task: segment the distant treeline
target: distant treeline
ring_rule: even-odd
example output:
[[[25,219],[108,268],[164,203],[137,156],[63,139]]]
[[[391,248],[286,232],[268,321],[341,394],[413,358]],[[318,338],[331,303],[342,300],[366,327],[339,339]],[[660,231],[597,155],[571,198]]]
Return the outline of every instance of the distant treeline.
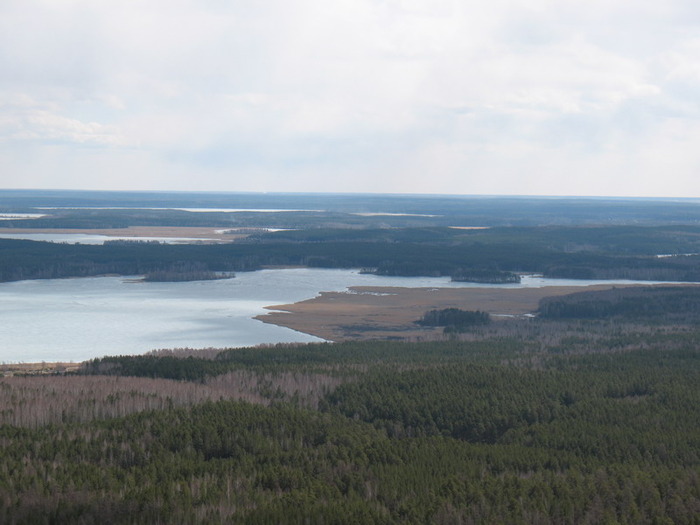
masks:
[[[506,271],[482,269],[460,269],[452,273],[451,277],[453,281],[495,284],[519,283],[522,279],[519,275],[512,272]]]
[[[103,246],[71,245],[0,239],[0,281],[28,279],[85,276],[113,273],[126,275],[173,271],[178,265],[191,264],[206,272],[250,271],[269,265],[298,265],[329,268],[372,268],[379,275],[416,276],[449,276],[456,280],[471,280],[479,282],[515,282],[518,273],[536,272],[546,276],[585,279],[616,279],[700,281],[700,256],[661,257],[636,253],[642,250],[666,254],[678,232],[656,228],[646,232],[652,237],[658,237],[657,249],[651,249],[648,241],[639,239],[645,228],[632,229],[632,240],[610,244],[608,251],[584,248],[591,236],[590,229],[567,228],[569,243],[561,243],[562,229],[508,228],[489,231],[464,232],[445,228],[422,229],[306,232],[281,232],[256,236],[246,241],[220,245],[173,245],[142,243],[112,243]],[[674,250],[691,248],[692,241],[676,244]],[[598,237],[605,237],[606,228],[599,228]],[[697,236],[688,231],[687,238]],[[645,248],[636,245],[637,238]]]
[[[225,275],[213,272],[202,272],[198,271],[190,272],[168,271],[162,271],[158,272],[151,272],[146,274],[143,280],[147,282],[183,282],[196,281],[215,280],[232,278],[233,274]]]
[[[100,227],[116,222],[121,227],[128,225],[142,225],[154,216],[161,225],[165,219],[172,225],[211,225],[214,218],[217,224],[243,222],[257,215],[260,220],[280,223],[276,227],[289,227],[296,219],[290,216],[280,219],[273,213],[256,213],[239,212],[216,216],[217,212],[195,213],[177,210],[184,208],[237,209],[241,210],[262,209],[318,210],[317,215],[325,214],[340,222],[353,220],[356,225],[381,224],[404,227],[409,225],[478,226],[550,225],[615,224],[697,224],[699,204],[694,200],[576,198],[439,196],[419,195],[345,194],[205,193],[56,191],[41,190],[0,190],[0,212],[34,212],[49,213],[57,219],[42,227],[62,227],[72,220],[86,227],[82,217],[87,217]],[[13,227],[27,227],[27,221],[14,221]],[[328,219],[315,225],[329,224]]]
[[[230,278],[234,277],[233,272],[217,272],[209,271],[203,263],[193,262],[179,262],[171,265],[169,269],[149,272],[145,274],[144,280],[150,282],[177,282],[194,281],[213,280]]]
[[[634,320],[657,321],[697,321],[700,317],[700,287],[630,287],[599,291],[581,292],[563,296],[545,298],[540,301],[539,314],[542,318],[553,319],[598,319],[616,317]]]
[[[413,228],[352,229],[330,228],[282,231],[258,235],[258,240],[264,242],[288,242],[295,243],[306,242],[323,243],[339,241],[348,242],[413,243],[435,245],[470,245],[477,249],[490,245],[549,248],[554,252],[573,253],[635,255],[681,254],[700,253],[700,225],[652,226],[632,226],[606,225],[602,226],[550,226],[528,227],[517,226],[505,227],[500,226],[481,229],[464,229],[431,227]]]
[[[184,272],[195,272],[207,275],[212,272],[232,272],[258,269],[260,265],[259,258],[242,255],[234,258],[212,245],[172,245],[153,243],[111,243],[107,245],[76,245],[0,239],[0,281],[93,276],[106,274],[172,276]]]

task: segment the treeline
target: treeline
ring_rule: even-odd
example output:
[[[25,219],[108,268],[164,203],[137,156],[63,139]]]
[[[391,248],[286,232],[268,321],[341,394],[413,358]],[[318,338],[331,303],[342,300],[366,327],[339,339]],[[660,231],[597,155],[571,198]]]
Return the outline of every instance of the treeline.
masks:
[[[189,354],[184,358],[173,355],[148,355],[108,356],[91,360],[83,363],[81,374],[97,374],[175,379],[180,380],[201,380],[207,377],[219,375],[233,370],[246,369],[263,372],[336,370],[342,375],[355,368],[372,365],[397,366],[422,366],[427,363],[476,362],[498,363],[524,348],[516,339],[499,338],[495,340],[474,341],[467,344],[457,341],[443,341],[431,343],[400,343],[385,341],[370,341],[346,343],[320,343],[299,345],[289,344],[223,350],[215,357],[199,357]]]
[[[468,282],[494,284],[499,284],[520,283],[521,279],[519,275],[512,272],[506,271],[483,269],[467,269],[461,268],[451,274],[451,280],[459,282]]]
[[[252,270],[260,268],[260,260],[253,256],[240,255],[232,258],[224,251],[215,250],[213,245],[172,245],[153,243],[116,243],[105,245],[75,245],[17,240],[0,239],[0,281],[12,281],[28,279],[43,279],[69,277],[82,277],[109,274],[132,275],[159,274],[166,273],[173,274],[195,272],[201,273],[212,272],[228,272]]]
[[[101,229],[124,228],[135,226],[148,226],[230,228],[271,228],[275,229],[306,228],[318,229],[331,225],[340,228],[393,228],[447,225],[452,221],[442,217],[412,216],[383,216],[365,215],[335,211],[293,209],[289,211],[282,210],[271,212],[250,210],[246,209],[234,212],[221,211],[215,208],[208,210],[201,208],[196,211],[172,209],[151,209],[146,208],[105,209],[59,209],[45,210],[29,208],[32,212],[46,214],[42,217],[31,219],[12,219],[0,221],[0,232],[3,228],[80,229]],[[185,207],[192,207],[191,203]]]
[[[456,280],[469,280],[483,282],[516,282],[518,273],[541,273],[549,277],[562,277],[582,279],[619,279],[700,281],[700,256],[658,257],[654,255],[638,255],[580,250],[570,251],[556,243],[546,244],[546,233],[538,229],[501,229],[492,233],[462,233],[446,228],[400,230],[390,234],[379,231],[365,233],[356,240],[316,240],[292,237],[269,234],[248,241],[222,245],[174,245],[139,243],[98,246],[67,245],[0,239],[0,281],[97,275],[109,273],[128,275],[158,272],[172,272],[175,265],[184,264],[195,265],[209,272],[251,271],[269,265],[298,265],[329,268],[370,268],[379,275],[416,276],[449,276]],[[660,241],[659,252],[669,244]],[[569,231],[575,240],[576,228]]]
[[[81,213],[90,211],[96,218],[101,214],[161,212],[165,215],[182,208],[236,209],[243,210],[260,209],[321,210],[331,214],[350,216],[354,213],[365,214],[357,218],[398,225],[414,223],[449,225],[453,226],[534,225],[558,224],[563,225],[600,224],[602,216],[606,224],[697,224],[698,203],[690,200],[603,199],[520,197],[418,196],[412,195],[291,194],[217,193],[114,192],[22,190],[1,190],[0,197],[3,212],[34,212],[47,213],[46,209],[35,207],[64,208],[47,210],[53,213]],[[246,215],[239,212],[228,216]],[[194,220],[198,214],[190,213]],[[275,213],[257,214],[271,216]],[[387,215],[373,216],[383,212]]]
[[[167,271],[160,271],[150,272],[145,275],[143,280],[149,282],[183,282],[224,279],[233,277],[230,275],[223,275],[219,273],[207,271],[186,271],[171,270]]]
[[[176,262],[167,269],[148,272],[144,276],[144,280],[150,282],[180,282],[210,280],[225,279],[234,277],[233,272],[215,272],[208,270],[205,264],[197,262]]]
[[[538,312],[543,319],[598,319],[615,317],[650,322],[696,322],[700,317],[700,287],[630,287],[598,291],[580,292],[564,296],[543,298],[540,302]]]
[[[675,255],[694,253],[700,253],[700,226],[687,224],[671,226],[631,226],[609,225],[587,226],[544,226],[532,227],[512,226],[508,227],[498,226],[480,229],[467,229],[432,227],[411,228],[353,229],[328,228],[281,231],[257,236],[259,241],[296,243],[313,242],[358,242],[438,244],[449,245],[470,244],[477,248],[484,248],[490,245],[507,245],[527,247],[550,248],[553,252],[593,254],[644,255],[655,256],[660,254]]]

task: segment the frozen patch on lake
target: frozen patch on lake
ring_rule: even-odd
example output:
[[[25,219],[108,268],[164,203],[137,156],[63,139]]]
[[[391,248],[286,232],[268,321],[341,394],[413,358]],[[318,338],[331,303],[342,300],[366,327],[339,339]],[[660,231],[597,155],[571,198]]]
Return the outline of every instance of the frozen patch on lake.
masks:
[[[155,210],[168,211],[166,210],[183,211],[197,213],[273,213],[296,212],[316,212],[321,213],[326,210],[296,209],[269,209],[247,208],[189,208],[167,207],[38,207],[35,209],[52,210]]]
[[[186,244],[209,241],[220,242],[220,239],[195,238],[179,237],[140,237],[110,236],[94,234],[70,233],[0,233],[0,238],[71,244],[101,245],[108,241],[126,241],[157,242],[167,244]]]
[[[36,219],[41,218],[46,216],[45,214],[25,213],[0,213],[0,220],[17,220],[32,219]]]

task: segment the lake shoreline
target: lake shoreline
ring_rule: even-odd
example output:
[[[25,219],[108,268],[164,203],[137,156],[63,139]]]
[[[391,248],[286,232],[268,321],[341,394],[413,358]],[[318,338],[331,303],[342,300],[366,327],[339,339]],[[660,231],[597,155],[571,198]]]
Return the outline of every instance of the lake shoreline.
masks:
[[[4,322],[0,324],[0,334],[5,346],[0,363],[78,363],[106,355],[141,355],[158,349],[179,348],[243,348],[266,344],[379,339],[408,340],[442,337],[441,330],[418,327],[415,323],[429,309],[454,308],[488,311],[497,323],[504,317],[525,316],[537,310],[539,300],[543,297],[580,291],[626,286],[672,285],[674,283],[553,280],[531,275],[524,276],[520,284],[490,285],[451,282],[448,278],[388,277],[364,274],[358,270],[290,268],[241,272],[233,279],[178,282],[132,282],[135,276],[91,277],[19,281],[0,284],[0,295]]]
[[[224,241],[230,241],[236,238],[246,237],[248,235],[238,234],[222,233],[220,228],[206,227],[152,226],[131,226],[123,228],[99,228],[95,229],[79,228],[74,229],[70,228],[0,228],[0,233],[17,234],[65,234],[102,235],[110,237],[153,237],[176,238],[183,237],[205,239],[214,238]]]
[[[508,318],[529,316],[537,310],[539,302],[542,298],[584,291],[604,290],[616,287],[641,286],[637,284],[597,284],[586,286],[546,286],[534,288],[417,288],[374,286],[351,286],[347,292],[323,292],[317,297],[295,303],[265,307],[268,313],[254,317],[263,322],[281,326],[336,342],[358,340],[383,339],[414,341],[426,338],[433,338],[443,333],[441,329],[417,326],[415,322],[427,311],[432,309],[455,308],[486,311],[498,322]]]
[[[385,339],[393,340],[414,341],[438,338],[442,336],[442,329],[418,326],[414,323],[428,310],[454,307],[469,310],[482,310],[491,314],[494,322],[531,315],[536,309],[540,299],[582,291],[589,291],[639,285],[597,285],[586,286],[547,286],[536,288],[446,288],[423,287],[417,288],[382,286],[351,286],[347,291],[335,292],[321,292],[317,297],[288,304],[266,306],[267,313],[252,317],[264,323],[286,328],[332,342]],[[0,375],[48,375],[74,372],[80,368],[82,362],[22,362],[0,364]]]

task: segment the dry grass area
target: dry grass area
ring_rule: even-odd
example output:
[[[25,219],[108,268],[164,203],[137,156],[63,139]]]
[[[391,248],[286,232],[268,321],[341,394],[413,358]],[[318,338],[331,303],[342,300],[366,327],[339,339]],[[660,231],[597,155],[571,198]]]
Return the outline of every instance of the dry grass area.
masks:
[[[206,240],[212,239],[218,242],[228,242],[249,236],[244,230],[233,230],[233,233],[219,233],[221,228],[199,227],[134,226],[126,228],[102,229],[65,229],[3,228],[2,233],[14,233],[77,234],[102,235],[116,237],[154,237],[175,238],[180,237]]]
[[[80,363],[50,362],[40,362],[38,363],[27,363],[5,364],[0,364],[0,377],[5,376],[12,376],[16,374],[29,374],[36,375],[60,373],[77,371],[81,365]]]
[[[428,310],[454,307],[466,310],[479,310],[488,312],[497,320],[501,316],[521,316],[535,311],[541,298],[568,294],[580,291],[609,289],[614,285],[597,285],[585,287],[553,287],[506,289],[488,288],[409,288],[387,287],[353,287],[347,292],[324,292],[316,298],[293,304],[266,307],[272,312],[256,317],[261,321],[286,327],[333,341],[342,341],[364,339],[386,339],[419,340],[432,337],[442,330],[420,327],[414,323]]]

